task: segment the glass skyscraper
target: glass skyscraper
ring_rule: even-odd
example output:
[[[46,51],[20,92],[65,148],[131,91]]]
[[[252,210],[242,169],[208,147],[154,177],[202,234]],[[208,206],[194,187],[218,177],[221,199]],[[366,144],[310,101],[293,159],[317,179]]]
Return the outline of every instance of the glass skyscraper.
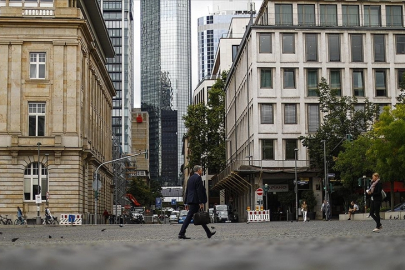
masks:
[[[116,54],[114,58],[107,59],[107,69],[114,85],[116,91],[116,95],[113,99],[112,126],[112,131],[113,135],[118,141],[124,153],[131,153],[131,119],[134,95],[133,70],[133,36],[133,0],[99,0],[100,7]]]
[[[141,109],[149,112],[150,121],[149,150],[150,178],[160,181],[164,185],[179,185],[182,179],[180,168],[184,161],[182,150],[182,140],[185,133],[185,128],[183,118],[191,101],[191,35],[190,31],[191,19],[190,0],[141,0]]]

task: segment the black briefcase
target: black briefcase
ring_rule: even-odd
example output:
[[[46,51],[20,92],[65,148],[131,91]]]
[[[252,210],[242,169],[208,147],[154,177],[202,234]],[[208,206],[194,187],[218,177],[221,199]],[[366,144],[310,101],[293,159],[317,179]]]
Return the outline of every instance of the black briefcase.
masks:
[[[194,214],[193,219],[194,225],[200,225],[209,224],[210,222],[210,218],[209,213],[204,211],[200,209],[200,211]]]

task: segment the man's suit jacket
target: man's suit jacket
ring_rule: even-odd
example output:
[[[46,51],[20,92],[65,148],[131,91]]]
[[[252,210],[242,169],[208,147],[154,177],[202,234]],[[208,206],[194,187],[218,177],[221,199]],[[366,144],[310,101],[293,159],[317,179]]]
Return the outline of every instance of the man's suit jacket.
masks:
[[[187,185],[186,194],[184,202],[187,204],[204,204],[208,201],[207,200],[206,190],[203,184],[202,179],[200,175],[196,173],[194,173],[188,180]]]

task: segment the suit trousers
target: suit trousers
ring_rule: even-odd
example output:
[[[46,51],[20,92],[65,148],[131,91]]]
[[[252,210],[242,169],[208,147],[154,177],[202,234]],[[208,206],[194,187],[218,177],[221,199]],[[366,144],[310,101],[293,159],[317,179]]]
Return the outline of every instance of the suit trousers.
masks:
[[[189,204],[189,209],[187,216],[184,221],[180,231],[179,234],[180,235],[185,235],[187,229],[192,219],[194,214],[198,212],[200,208],[199,204]],[[207,237],[211,233],[207,225],[203,224],[205,225],[201,225],[205,231],[207,235]]]

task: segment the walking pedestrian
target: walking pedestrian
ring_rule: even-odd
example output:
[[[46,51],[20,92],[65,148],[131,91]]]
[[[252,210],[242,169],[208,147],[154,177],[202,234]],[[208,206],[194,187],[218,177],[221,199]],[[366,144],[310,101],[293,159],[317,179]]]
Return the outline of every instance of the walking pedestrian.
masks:
[[[370,207],[370,215],[374,220],[376,223],[376,228],[372,230],[374,231],[372,232],[378,232],[382,229],[382,225],[380,221],[380,210],[382,199],[381,190],[382,192],[382,183],[380,182],[380,178],[378,173],[374,173],[372,176],[372,183],[370,188],[367,192],[370,196],[371,194]]]
[[[321,207],[321,212],[322,210],[324,218],[323,220],[327,221],[331,220],[330,217],[330,206],[328,201],[326,200],[325,199]]]
[[[109,215],[108,211],[105,209],[103,213],[104,219],[105,220],[105,224],[107,224],[108,219]]]
[[[178,236],[179,239],[191,239],[185,235],[187,228],[189,225],[194,214],[198,212],[201,208],[202,210],[207,200],[206,190],[203,184],[201,176],[202,172],[202,167],[199,165],[195,165],[193,169],[194,174],[188,179],[185,197],[184,201],[188,208],[188,213],[184,221]],[[206,233],[208,238],[210,238],[217,232],[211,232],[208,227],[208,226],[204,224],[202,226]]]
[[[305,200],[304,200],[301,205],[301,210],[303,214],[303,222],[306,222],[307,220],[307,215],[308,205],[307,205]]]

